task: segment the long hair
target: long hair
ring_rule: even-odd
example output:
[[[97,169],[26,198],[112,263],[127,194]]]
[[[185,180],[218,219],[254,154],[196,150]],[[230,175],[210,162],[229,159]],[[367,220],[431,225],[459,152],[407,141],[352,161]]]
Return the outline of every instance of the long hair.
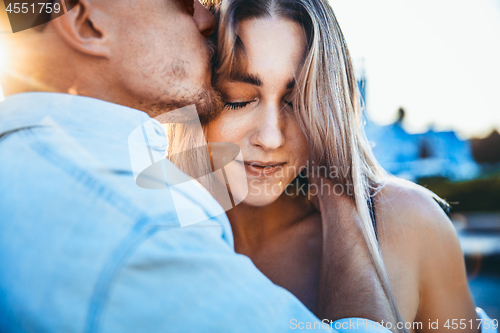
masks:
[[[366,240],[371,258],[385,293],[389,300],[396,322],[403,322],[398,310],[370,216],[369,197],[380,190],[382,178],[387,175],[374,158],[364,132],[359,93],[348,49],[344,38],[333,11],[327,0],[208,0],[206,5],[215,9],[218,24],[215,33],[216,52],[213,64],[213,83],[216,87],[218,82],[228,77],[245,63],[244,47],[237,34],[238,23],[246,19],[273,17],[283,18],[299,23],[303,28],[307,41],[307,52],[301,69],[296,78],[295,90],[292,101],[297,120],[309,143],[310,159],[318,165],[326,166],[327,171],[334,167],[348,172],[338,172],[332,181],[346,188],[352,187],[352,197],[362,222],[363,233]],[[180,146],[171,148],[171,152],[179,151]],[[175,131],[170,130],[168,135],[175,136]]]

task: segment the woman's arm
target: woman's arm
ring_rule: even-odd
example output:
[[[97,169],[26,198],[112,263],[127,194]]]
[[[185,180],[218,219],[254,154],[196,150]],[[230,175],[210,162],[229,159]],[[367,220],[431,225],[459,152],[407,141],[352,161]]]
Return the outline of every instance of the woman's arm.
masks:
[[[409,182],[391,178],[377,196],[376,205],[377,226],[382,253],[389,272],[400,310],[405,320],[420,325],[412,327],[419,332],[445,332],[449,331],[478,332],[476,321],[477,317],[468,285],[463,255],[454,226],[428,190]]]
[[[476,333],[480,331],[478,325],[480,324],[469,289],[463,255],[456,232],[451,222],[446,215],[431,197],[415,199],[421,201],[422,211],[420,219],[420,255],[420,301],[416,321],[420,321],[424,324],[421,332],[436,332],[436,330],[429,327],[428,322],[438,322],[438,332],[455,331]]]

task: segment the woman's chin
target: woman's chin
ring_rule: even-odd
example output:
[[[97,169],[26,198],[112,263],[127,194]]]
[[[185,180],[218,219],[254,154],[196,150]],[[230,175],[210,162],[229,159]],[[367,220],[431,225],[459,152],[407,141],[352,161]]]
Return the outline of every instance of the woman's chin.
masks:
[[[248,194],[246,198],[240,203],[242,203],[249,206],[260,207],[268,206],[269,205],[275,202],[279,197],[279,194],[278,196],[272,195],[256,195]]]

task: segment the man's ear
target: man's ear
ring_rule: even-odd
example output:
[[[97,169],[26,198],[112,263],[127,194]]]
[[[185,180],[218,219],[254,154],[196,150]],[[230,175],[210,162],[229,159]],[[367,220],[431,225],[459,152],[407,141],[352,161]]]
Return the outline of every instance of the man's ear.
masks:
[[[107,58],[111,56],[111,51],[108,38],[101,26],[101,22],[104,25],[106,21],[99,9],[93,7],[93,2],[86,0],[80,0],[76,6],[65,14],[58,18],[53,20],[52,22],[56,30],[66,43],[78,51],[89,55]]]

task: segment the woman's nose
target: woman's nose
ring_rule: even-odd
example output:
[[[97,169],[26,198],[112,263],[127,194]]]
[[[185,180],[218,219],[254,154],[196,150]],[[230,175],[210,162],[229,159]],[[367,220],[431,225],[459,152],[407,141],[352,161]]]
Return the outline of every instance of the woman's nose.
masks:
[[[259,146],[265,150],[274,150],[280,148],[284,143],[285,139],[283,131],[285,125],[284,120],[281,114],[281,106],[279,105],[266,107],[262,115],[260,125],[254,135],[252,139],[252,144]]]

